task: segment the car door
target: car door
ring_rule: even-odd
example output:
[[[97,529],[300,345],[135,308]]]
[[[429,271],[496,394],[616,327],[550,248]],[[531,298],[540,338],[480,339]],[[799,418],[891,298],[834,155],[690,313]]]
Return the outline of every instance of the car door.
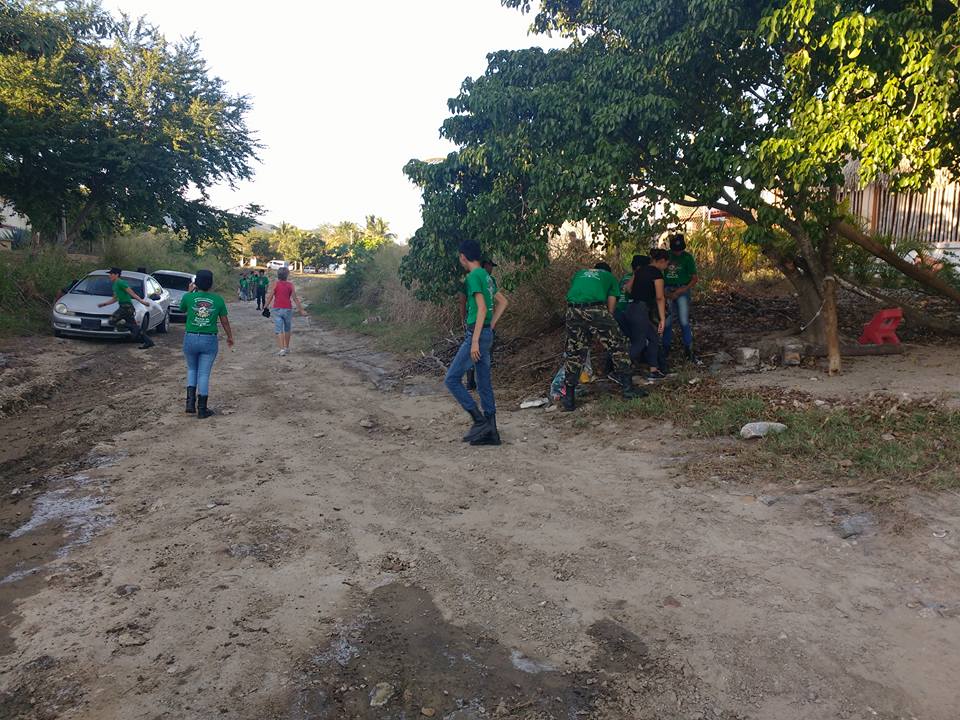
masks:
[[[163,291],[159,284],[151,277],[145,279],[145,288],[150,304],[149,313],[150,311],[150,320],[149,327],[153,328],[162,322],[164,309],[158,300],[154,299],[158,294],[162,301],[162,295]]]

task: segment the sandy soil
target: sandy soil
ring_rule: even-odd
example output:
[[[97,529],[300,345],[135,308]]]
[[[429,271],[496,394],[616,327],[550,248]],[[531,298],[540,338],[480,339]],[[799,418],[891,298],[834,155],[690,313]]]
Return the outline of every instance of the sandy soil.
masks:
[[[249,305],[231,307],[239,345],[218,358],[210,397],[220,415],[203,422],[181,413],[180,327],[147,354],[130,347],[48,341],[0,349],[25,367],[46,351],[61,359],[34,371],[58,377],[57,388],[4,422],[0,635],[0,718],[449,718],[740,718],[805,720],[833,718],[955,720],[960,703],[960,563],[960,495],[918,496],[907,504],[915,522],[899,535],[871,520],[857,537],[840,538],[838,519],[866,512],[841,488],[760,487],[748,477],[694,481],[679,471],[697,449],[670,429],[646,424],[575,427],[569,414],[501,409],[502,448],[471,448],[459,442],[468,422],[431,379],[390,380],[393,359],[372,353],[363,341],[296,320],[292,356],[273,356],[271,326]]]

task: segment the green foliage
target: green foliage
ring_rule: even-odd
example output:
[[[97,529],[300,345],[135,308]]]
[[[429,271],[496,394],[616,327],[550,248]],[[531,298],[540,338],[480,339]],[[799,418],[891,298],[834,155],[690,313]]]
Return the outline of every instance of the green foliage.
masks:
[[[905,159],[914,163],[898,180],[904,185],[924,183],[932,165],[949,157],[956,139],[957,53],[949,50],[957,21],[956,3],[909,3],[909,10],[896,14],[876,5],[860,7],[807,0],[769,0],[758,4],[731,0],[543,0],[533,23],[538,32],[558,32],[571,40],[567,48],[547,52],[537,49],[491,52],[484,76],[466,79],[440,132],[459,148],[440,161],[410,161],[404,171],[423,193],[423,221],[401,270],[406,283],[417,283],[421,296],[441,300],[457,285],[456,246],[463,238],[477,238],[487,252],[513,262],[522,271],[545,262],[547,235],[565,221],[585,220],[610,243],[661,231],[671,219],[656,211],[663,201],[722,207],[749,226],[747,238],[783,266],[803,267],[819,288],[831,253],[827,227],[841,214],[834,191],[851,156],[859,158],[868,172],[898,170]],[[889,51],[871,45],[871,53],[844,54],[823,38],[843,37],[844,48],[862,42],[857,12],[871,16],[861,33],[872,44],[903,34]],[[873,96],[852,78],[879,55]],[[926,78],[918,94],[906,91],[930,62],[940,85]],[[917,132],[887,133],[882,128],[906,128],[917,113],[928,119]],[[844,107],[848,88],[865,119]],[[530,11],[527,0],[504,0],[505,5]],[[760,190],[777,191],[776,201]],[[919,146],[922,135],[931,146]]]
[[[242,215],[221,211],[207,203],[207,192],[214,184],[248,179],[258,146],[246,124],[249,99],[229,94],[222,80],[210,75],[194,37],[172,44],[147,22],[113,17],[93,1],[11,0],[0,5],[0,137],[4,137],[0,161],[0,192],[47,240],[59,233],[62,216],[68,221],[68,236],[96,236],[121,225],[167,227],[184,234],[189,250],[215,245],[222,254],[229,254],[229,237],[248,228],[259,209],[251,205]]]
[[[60,249],[46,248],[38,252],[18,251],[0,253],[0,337],[31,334],[49,327],[51,304],[61,289],[93,268],[92,262],[72,259]]]
[[[746,228],[742,223],[728,222],[721,224],[713,223],[687,236],[687,248],[695,257],[697,261],[698,275],[702,283],[709,287],[712,283],[735,284],[749,277],[755,276],[758,270],[769,269],[769,263],[763,254],[758,244],[745,241],[744,237]]]
[[[852,245],[843,245],[838,248],[836,268],[840,275],[862,286],[875,286],[883,288],[908,288],[915,291],[926,290],[922,286],[858,246]],[[945,280],[956,287],[960,288],[960,271],[955,267],[931,257],[929,244],[916,238],[896,238],[877,236],[874,240],[891,248],[899,257],[912,258],[937,272]]]
[[[232,285],[232,280],[235,270],[229,258],[224,258],[212,249],[198,253],[189,252],[184,250],[178,235],[168,232],[145,231],[110,238],[104,242],[103,267],[116,266],[127,269],[135,269],[143,266],[150,272],[159,269],[166,269],[187,272],[195,272],[200,269],[208,269],[214,272],[216,284],[222,287]]]

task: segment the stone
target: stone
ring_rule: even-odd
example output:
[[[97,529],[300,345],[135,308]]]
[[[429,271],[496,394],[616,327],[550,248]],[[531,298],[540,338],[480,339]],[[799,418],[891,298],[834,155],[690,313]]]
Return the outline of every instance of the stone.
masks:
[[[838,529],[839,534],[841,538],[847,539],[859,536],[875,525],[875,521],[871,513],[865,512],[849,516],[840,522]]]
[[[364,418],[359,423],[360,426],[367,429],[371,429],[375,427],[376,423],[372,419]]]
[[[118,636],[117,640],[119,645],[122,647],[132,647],[145,645],[148,639],[145,636],[128,632],[124,632]]]
[[[803,346],[799,344],[785,344],[782,349],[781,354],[781,358],[783,366],[790,366],[795,367],[801,364],[802,358]]]
[[[744,425],[741,429],[740,434],[741,438],[746,439],[761,438],[771,434],[776,434],[781,433],[787,430],[787,426],[781,423],[773,422],[752,422]]]
[[[528,409],[544,407],[550,404],[550,398],[542,397],[540,398],[533,398],[525,400],[520,404],[520,409]]]
[[[434,717],[436,711],[432,708],[428,707],[423,707],[420,712],[422,716],[427,717]]]
[[[380,707],[385,706],[393,696],[395,689],[390,683],[382,682],[375,685],[371,694],[370,707]]]
[[[738,365],[745,367],[754,368],[759,367],[760,363],[760,354],[758,348],[746,347],[740,347],[735,350],[734,356]]]
[[[536,494],[541,494],[545,493],[545,488],[542,484],[538,483],[532,483],[529,487],[530,492]]]
[[[124,597],[132,595],[139,591],[141,589],[140,586],[131,584],[126,584],[115,587],[115,593],[119,596]]]

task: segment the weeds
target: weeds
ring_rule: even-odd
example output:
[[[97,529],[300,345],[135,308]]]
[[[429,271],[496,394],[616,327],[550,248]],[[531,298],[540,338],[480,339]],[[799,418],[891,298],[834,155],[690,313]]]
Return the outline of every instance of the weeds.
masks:
[[[946,410],[934,403],[917,403],[905,408],[890,399],[872,404],[824,408],[811,404],[808,399],[791,398],[787,404],[780,394],[729,390],[710,382],[700,386],[677,385],[666,391],[653,391],[649,397],[630,401],[603,395],[589,406],[589,412],[619,419],[638,417],[671,421],[699,439],[732,436],[747,422],[767,420],[785,423],[787,431],[743,446],[746,452],[740,455],[741,462],[752,458],[758,466],[783,474],[814,476],[879,483],[888,487],[919,486],[930,488],[960,488],[960,412]]]

